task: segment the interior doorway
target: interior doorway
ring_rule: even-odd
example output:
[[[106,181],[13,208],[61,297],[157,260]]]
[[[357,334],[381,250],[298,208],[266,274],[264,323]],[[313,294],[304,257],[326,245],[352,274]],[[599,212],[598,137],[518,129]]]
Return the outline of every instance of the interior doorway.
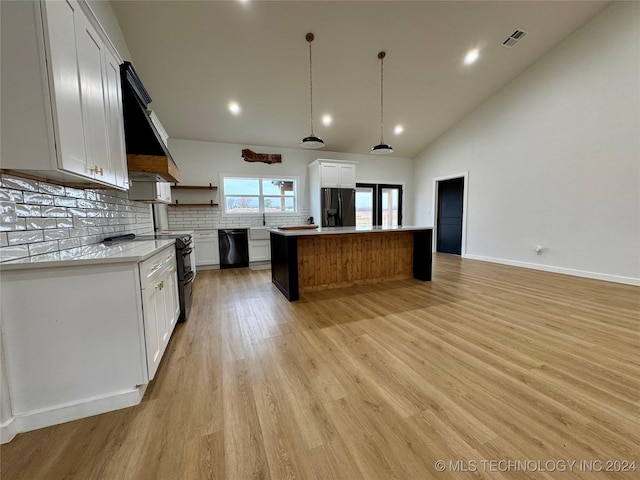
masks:
[[[356,183],[356,226],[397,226],[402,225],[402,205],[403,189],[402,185],[395,184]]]
[[[444,178],[436,179],[436,251],[439,252],[461,255],[463,251],[466,217],[465,212],[466,208],[466,197],[465,193],[466,175],[449,178]]]

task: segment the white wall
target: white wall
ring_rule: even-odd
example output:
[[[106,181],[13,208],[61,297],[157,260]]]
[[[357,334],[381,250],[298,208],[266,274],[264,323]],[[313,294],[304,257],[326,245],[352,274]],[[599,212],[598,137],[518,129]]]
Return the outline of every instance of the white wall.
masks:
[[[109,1],[101,0],[87,0],[87,3],[93,12],[117,50],[124,60],[128,60],[131,61],[131,55],[120,27],[114,12]]]
[[[416,223],[433,223],[433,178],[464,171],[469,171],[468,193],[467,256],[640,285],[640,3],[630,2],[612,4],[416,157],[414,166],[416,191],[415,204]],[[534,245],[546,247],[542,255],[535,255]]]
[[[411,159],[365,154],[349,154],[316,150],[268,147],[171,139],[169,139],[169,149],[181,171],[181,183],[204,185],[210,182],[218,186],[220,173],[252,175],[279,175],[296,176],[300,178],[299,193],[302,210],[308,210],[308,164],[319,158],[347,160],[357,162],[356,170],[357,182],[400,183],[405,185],[404,194],[406,199],[411,199],[413,194],[413,163]],[[269,165],[261,163],[245,162],[241,156],[241,151],[244,147],[259,153],[281,153],[283,163]],[[405,201],[404,210],[404,223],[408,225],[413,223],[413,204]]]

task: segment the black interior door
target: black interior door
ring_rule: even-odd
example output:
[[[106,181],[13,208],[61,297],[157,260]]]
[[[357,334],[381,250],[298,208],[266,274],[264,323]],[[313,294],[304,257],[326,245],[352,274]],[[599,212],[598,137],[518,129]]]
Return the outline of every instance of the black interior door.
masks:
[[[437,252],[461,255],[462,235],[463,200],[464,194],[464,178],[456,178],[450,180],[438,181],[438,188],[437,232]]]

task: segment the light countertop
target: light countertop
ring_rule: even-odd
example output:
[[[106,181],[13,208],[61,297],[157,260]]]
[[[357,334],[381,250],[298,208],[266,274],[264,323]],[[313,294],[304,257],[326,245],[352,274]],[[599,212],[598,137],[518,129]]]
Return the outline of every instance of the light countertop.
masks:
[[[399,226],[395,227],[369,226],[351,226],[349,227],[319,227],[315,229],[281,230],[274,228],[270,229],[270,232],[284,236],[294,237],[299,236],[333,235],[338,234],[356,234],[373,233],[396,232],[400,232],[404,231],[409,232],[427,230],[432,230],[434,227],[414,226]]]
[[[6,262],[0,263],[0,270],[7,271],[23,270],[27,269],[60,267],[122,263],[135,263],[145,260],[160,251],[174,244],[176,239],[163,239],[161,240],[152,240],[132,241],[106,245],[102,243],[85,246]]]

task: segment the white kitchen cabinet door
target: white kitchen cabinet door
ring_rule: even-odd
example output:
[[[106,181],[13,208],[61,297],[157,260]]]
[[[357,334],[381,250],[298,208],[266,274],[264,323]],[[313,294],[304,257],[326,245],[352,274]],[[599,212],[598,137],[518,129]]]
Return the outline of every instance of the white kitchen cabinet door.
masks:
[[[270,240],[250,240],[249,243],[249,258],[250,262],[262,261],[266,261],[270,260]]]
[[[217,230],[215,233],[198,233],[194,234],[196,258],[196,266],[213,265],[219,265],[220,263],[218,235]]]
[[[171,203],[171,188],[170,183],[164,182],[133,181],[129,189],[129,199],[132,200],[144,201],[152,203]]]
[[[159,331],[159,318],[158,305],[161,304],[159,287],[158,282],[153,282],[143,289],[143,296],[142,300],[147,362],[147,368],[149,380],[153,380],[162,356],[162,343],[161,338],[162,332]]]
[[[349,164],[339,164],[340,180],[340,188],[356,188],[356,172],[355,165]]]
[[[76,34],[81,100],[86,150],[89,164],[93,167],[93,177],[113,184],[109,169],[110,163],[105,100],[103,80],[105,76],[104,67],[104,55],[102,42],[97,33],[83,14],[75,16],[76,24]]]
[[[321,183],[321,187],[326,188],[338,188],[340,185],[340,164],[334,164],[322,163],[320,166],[321,174],[320,172]]]
[[[160,202],[167,203],[171,203],[171,184],[167,182],[157,182],[157,198]]]
[[[120,70],[120,66],[118,60],[108,49],[104,49],[105,59],[104,93],[107,119],[107,129],[109,144],[109,181],[119,187],[128,188],[128,172],[126,160],[126,151],[124,133],[123,108]]]
[[[180,314],[180,309],[178,293],[177,267],[176,262],[176,251],[172,249],[164,254],[164,270],[162,276],[163,293],[165,297],[165,303],[164,301],[166,322],[168,331],[167,343],[175,327]]]
[[[84,18],[84,14],[77,3],[66,1],[43,3],[46,20],[45,24],[52,89],[52,104],[55,121],[54,126],[57,135],[58,165],[61,169],[87,177],[93,178],[93,162],[87,155],[82,107],[80,69],[76,35],[85,38],[81,30],[84,23],[78,18]]]

